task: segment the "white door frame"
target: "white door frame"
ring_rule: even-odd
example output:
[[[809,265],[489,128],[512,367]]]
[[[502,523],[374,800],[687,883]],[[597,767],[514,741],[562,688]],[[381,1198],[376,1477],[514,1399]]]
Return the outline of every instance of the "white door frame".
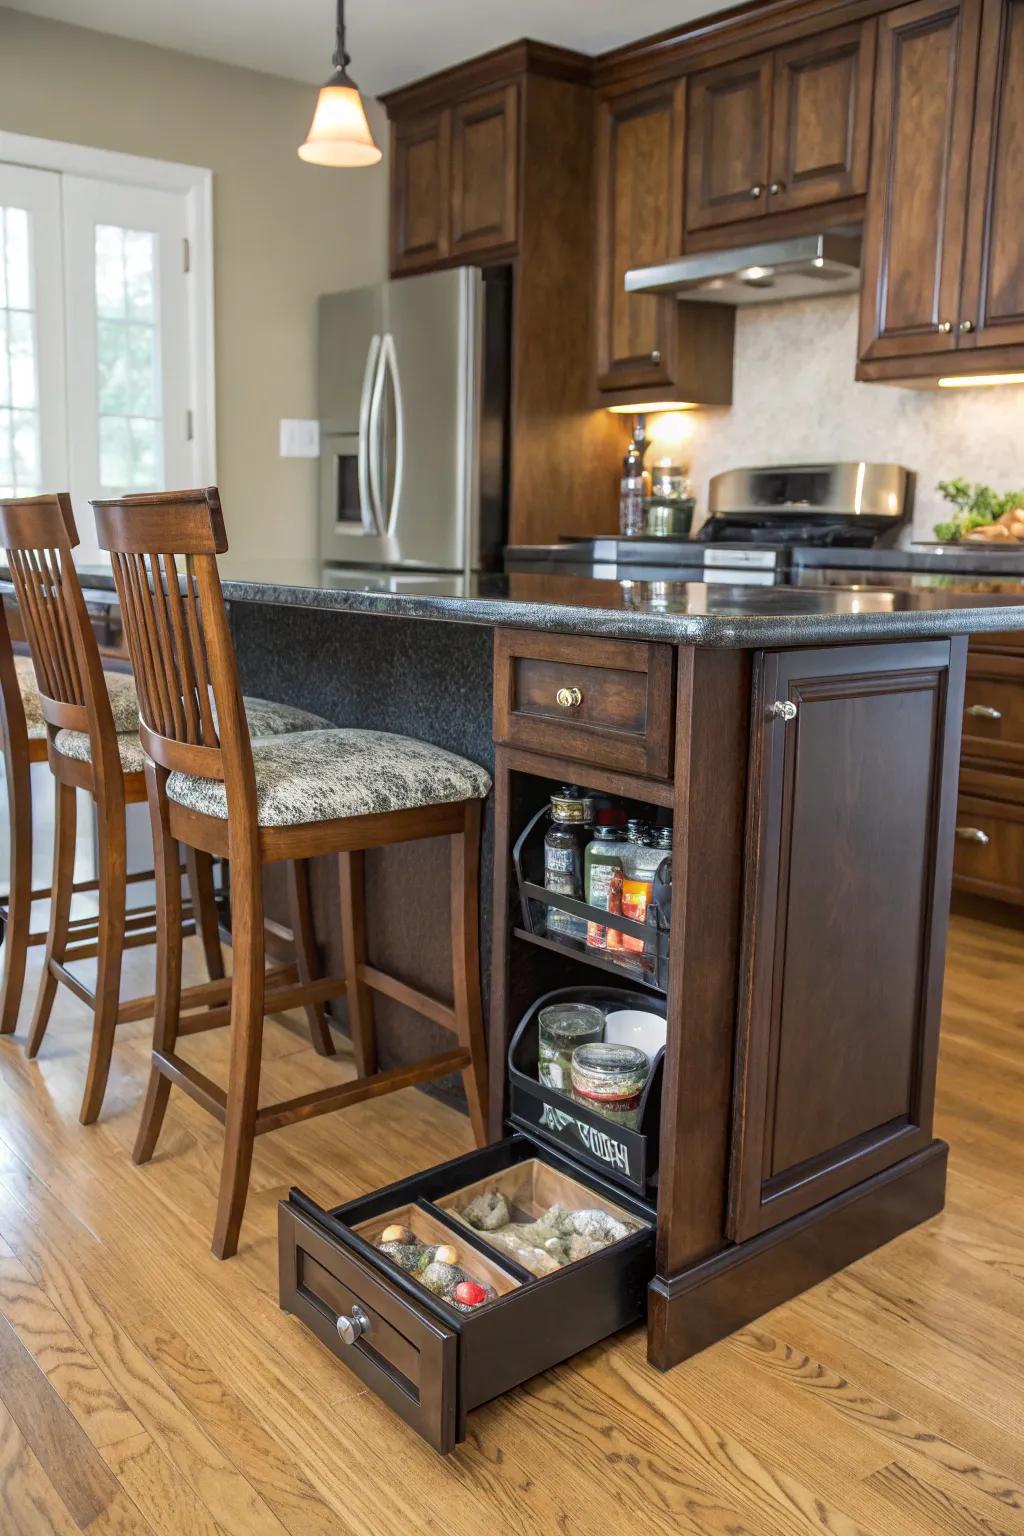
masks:
[[[84,177],[184,193],[187,213],[190,265],[196,281],[189,315],[194,409],[195,451],[200,483],[216,484],[213,219],[212,200],[213,175],[210,169],[28,136],[0,130],[0,160],[34,169],[57,171]]]

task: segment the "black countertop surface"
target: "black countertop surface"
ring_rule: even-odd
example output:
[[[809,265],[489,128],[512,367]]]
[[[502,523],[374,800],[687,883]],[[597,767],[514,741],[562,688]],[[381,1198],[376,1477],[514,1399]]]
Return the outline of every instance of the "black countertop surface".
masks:
[[[225,593],[229,601],[396,616],[577,634],[735,648],[942,636],[960,633],[1024,629],[1024,575],[978,575],[855,568],[812,568],[787,572],[710,572],[562,563],[556,569],[523,569],[504,575],[467,578],[345,574],[316,563],[232,559],[229,553],[221,562]],[[100,602],[113,585],[109,569],[82,567],[83,586]]]

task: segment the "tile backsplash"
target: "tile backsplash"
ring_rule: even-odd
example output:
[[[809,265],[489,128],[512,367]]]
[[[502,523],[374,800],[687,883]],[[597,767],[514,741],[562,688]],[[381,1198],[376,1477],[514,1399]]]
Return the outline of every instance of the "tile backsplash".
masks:
[[[937,480],[960,476],[989,483],[999,490],[1024,487],[1024,385],[972,390],[919,390],[855,382],[859,295],[847,294],[827,299],[740,308],[737,318],[733,406],[699,411],[690,416],[691,436],[683,452],[689,460],[701,521],[706,513],[708,477],[724,469],[761,464],[861,459],[900,463],[917,475],[913,531],[916,538],[931,538],[933,524],[945,513],[945,505],[935,488]]]

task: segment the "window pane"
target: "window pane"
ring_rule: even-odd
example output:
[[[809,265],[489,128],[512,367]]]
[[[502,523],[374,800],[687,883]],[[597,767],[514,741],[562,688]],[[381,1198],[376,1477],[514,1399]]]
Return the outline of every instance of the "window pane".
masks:
[[[128,411],[135,416],[155,417],[159,415],[158,397],[159,387],[157,368],[157,332],[154,325],[133,324],[125,328],[127,333],[128,371]]]
[[[132,446],[132,489],[139,491],[159,488],[159,482],[162,477],[160,431],[158,422],[133,417],[128,423]]]
[[[124,235],[124,255],[125,289],[128,315],[131,319],[152,321],[155,317],[155,237],[152,233],[125,230]]]
[[[98,323],[97,352],[99,403],[100,415],[112,415],[123,414],[129,407],[125,325],[120,322],[100,319]]]
[[[37,340],[31,262],[31,230],[29,214],[24,208],[0,207],[0,488],[8,495],[27,495],[40,490],[41,458]]]
[[[113,226],[97,225],[95,240],[96,301],[98,314],[105,317],[123,318],[125,314],[124,273],[124,251],[123,230]]]
[[[103,489],[116,492],[128,488],[131,484],[131,450],[127,420],[123,417],[100,417],[99,427],[100,449],[100,477]]]

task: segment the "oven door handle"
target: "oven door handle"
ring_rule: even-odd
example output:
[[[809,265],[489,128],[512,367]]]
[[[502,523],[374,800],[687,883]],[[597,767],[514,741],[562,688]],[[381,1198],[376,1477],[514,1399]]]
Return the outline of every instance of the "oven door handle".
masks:
[[[380,532],[380,520],[374,499],[374,489],[372,484],[370,448],[372,404],[375,394],[375,388],[381,372],[381,335],[375,334],[371,339],[367,355],[360,405],[357,462],[357,470],[361,520],[365,533]]]

